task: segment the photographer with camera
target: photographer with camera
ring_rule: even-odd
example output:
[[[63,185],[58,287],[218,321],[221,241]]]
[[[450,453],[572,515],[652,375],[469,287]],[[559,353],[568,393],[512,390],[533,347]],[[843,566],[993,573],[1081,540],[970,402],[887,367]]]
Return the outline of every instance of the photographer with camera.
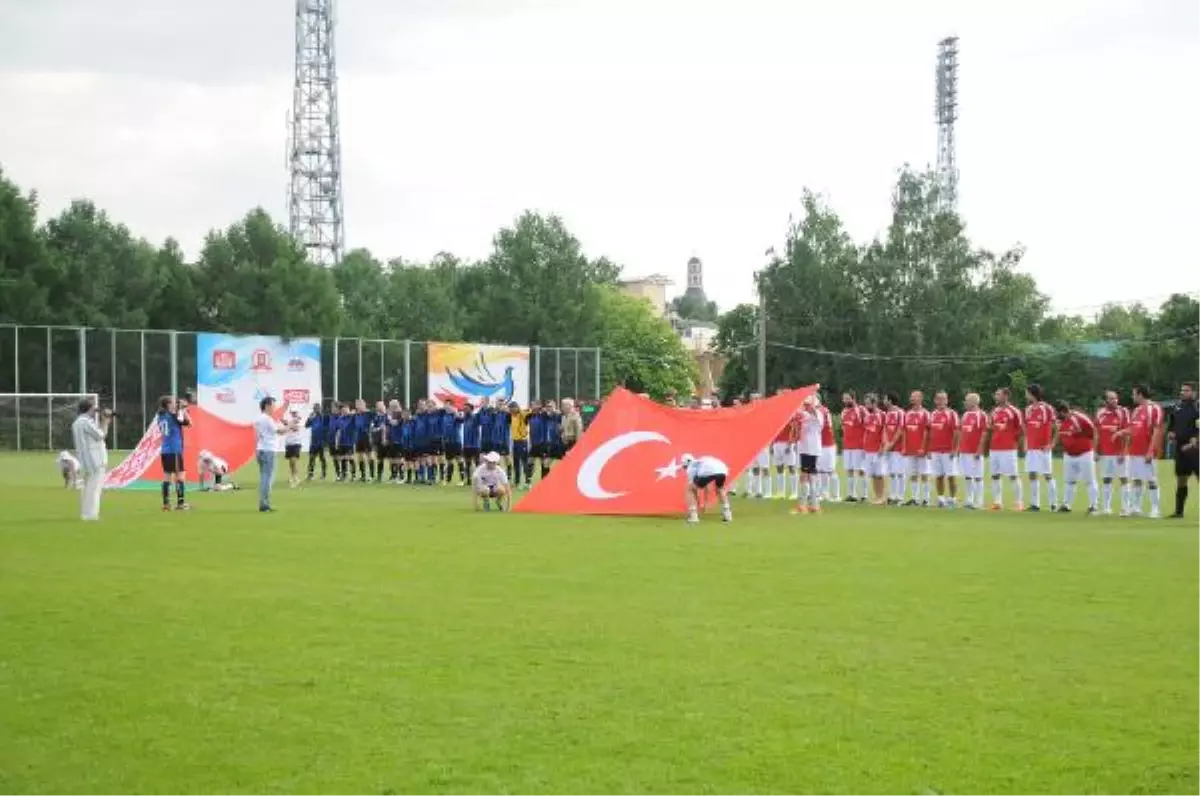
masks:
[[[99,410],[91,398],[86,398],[79,402],[77,419],[72,423],[72,434],[76,457],[79,461],[84,481],[81,493],[81,520],[98,522],[103,484],[106,474],[107,458],[106,438],[109,425],[114,414],[111,409]]]

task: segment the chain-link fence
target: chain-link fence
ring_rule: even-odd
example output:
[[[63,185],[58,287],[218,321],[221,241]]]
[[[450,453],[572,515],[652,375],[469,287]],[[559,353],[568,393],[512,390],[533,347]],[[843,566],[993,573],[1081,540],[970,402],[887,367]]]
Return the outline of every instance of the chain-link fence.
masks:
[[[71,397],[91,393],[116,410],[111,445],[115,450],[135,446],[153,416],[159,397],[195,387],[197,368],[197,334],[190,332],[0,325],[0,449],[43,450],[68,446]],[[408,407],[428,394],[428,343],[421,341],[344,338],[321,338],[322,389],[325,399],[398,399]],[[600,398],[601,367],[599,348],[554,348],[530,347],[530,398],[537,400],[573,398],[587,400]]]

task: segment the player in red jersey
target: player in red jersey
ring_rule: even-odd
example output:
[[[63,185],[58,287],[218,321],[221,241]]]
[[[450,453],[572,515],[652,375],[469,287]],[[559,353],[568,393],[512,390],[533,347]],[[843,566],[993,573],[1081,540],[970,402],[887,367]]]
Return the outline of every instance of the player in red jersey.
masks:
[[[1061,442],[1064,454],[1065,501],[1057,508],[1059,513],[1070,513],[1077,482],[1086,481],[1088,490],[1089,514],[1096,514],[1098,492],[1095,472],[1094,449],[1096,426],[1087,414],[1071,407],[1064,400],[1056,403],[1056,414],[1059,426],[1058,437]]]
[[[887,468],[889,480],[888,505],[897,505],[901,503],[907,490],[906,483],[906,464],[904,458],[904,411],[899,405],[898,395],[889,392],[882,398],[882,407],[884,415],[884,431],[883,452],[887,458]]]
[[[867,481],[864,468],[863,427],[865,408],[857,404],[855,391],[846,391],[842,396],[843,409],[840,416],[842,429],[843,467],[847,474],[848,482],[846,502],[867,501]]]
[[[1164,425],[1164,413],[1161,406],[1151,400],[1150,390],[1144,385],[1136,385],[1131,392],[1136,405],[1130,417],[1130,425],[1119,434],[1129,437],[1130,476],[1132,483],[1131,514],[1138,517],[1141,513],[1143,486],[1149,491],[1151,509],[1149,516],[1153,519],[1159,518],[1159,493],[1156,470],[1157,458],[1162,449]]]
[[[970,509],[982,509],[984,500],[984,448],[990,421],[987,414],[979,408],[980,396],[973,392],[966,394],[964,402],[964,413],[960,421],[960,431],[957,450],[966,485],[965,508]]]
[[[1108,515],[1112,513],[1111,504],[1114,478],[1120,482],[1120,514],[1126,517],[1130,507],[1130,491],[1128,481],[1128,436],[1122,433],[1130,424],[1129,410],[1119,405],[1119,397],[1116,391],[1110,390],[1105,393],[1105,403],[1097,413],[1095,423],[1097,428],[1096,443],[1103,487],[1102,513]]]
[[[864,399],[865,406],[862,416],[863,442],[863,470],[872,483],[872,493],[871,504],[882,505],[886,502],[884,484],[887,473],[886,455],[883,451],[885,429],[884,416],[877,406],[877,397],[873,394],[867,394]]]
[[[836,473],[837,449],[832,423],[832,413],[816,394],[815,402],[822,421],[820,438],[821,444],[821,453],[818,457],[817,467],[818,487],[822,500],[828,499],[839,502],[841,498],[840,480]]]
[[[915,390],[910,393],[910,405],[904,416],[904,445],[906,473],[912,487],[912,495],[904,504],[908,506],[928,506],[930,501],[930,484],[928,478],[928,442],[930,427],[930,414],[923,405],[923,391]]]
[[[959,440],[959,418],[957,412],[948,406],[948,394],[942,389],[935,394],[934,402],[935,408],[930,417],[928,443],[928,449],[932,473],[936,481],[937,503],[939,508],[955,507],[957,498],[957,458],[955,453]],[[948,486],[949,498],[945,497]]]
[[[1055,423],[1055,411],[1044,399],[1044,392],[1039,384],[1029,384],[1026,391],[1027,404],[1024,415],[1026,452],[1025,464],[1030,483],[1031,499],[1028,510],[1034,512],[1040,511],[1041,490],[1039,476],[1047,482],[1051,512],[1055,510],[1057,501],[1057,484],[1053,476],[1053,466],[1052,453],[1054,445]]]
[[[796,443],[798,431],[797,423],[793,417],[777,435],[771,447],[771,457],[776,470],[776,479],[775,490],[779,499],[785,498],[796,499],[795,486],[797,480],[796,463]]]
[[[999,511],[1003,509],[1003,477],[1009,478],[1016,492],[1016,510],[1023,511],[1023,492],[1017,466],[1017,460],[1022,433],[1022,413],[1010,403],[1010,391],[1006,388],[999,388],[994,393],[995,405],[990,416],[989,465],[992,481],[992,510]]]

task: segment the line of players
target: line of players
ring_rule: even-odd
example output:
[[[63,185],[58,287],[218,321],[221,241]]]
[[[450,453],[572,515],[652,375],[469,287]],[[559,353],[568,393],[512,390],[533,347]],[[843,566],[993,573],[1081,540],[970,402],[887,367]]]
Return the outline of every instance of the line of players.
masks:
[[[992,411],[981,410],[978,393],[966,394],[962,414],[949,406],[947,392],[935,393],[933,410],[926,409],[922,391],[912,391],[905,409],[895,394],[867,394],[860,404],[852,390],[842,395],[842,464],[848,479],[846,502],[867,502],[878,505],[932,506],[951,508],[959,505],[958,477],[965,481],[964,509],[984,509],[985,464],[991,480],[991,510],[1003,510],[1006,483],[1014,489],[1016,510],[1041,511],[1042,483],[1047,487],[1049,511],[1070,512],[1077,487],[1082,484],[1088,491],[1089,513],[1111,514],[1114,485],[1119,487],[1121,516],[1139,516],[1147,496],[1150,518],[1160,517],[1160,494],[1156,465],[1163,448],[1164,412],[1143,385],[1132,389],[1133,410],[1123,407],[1116,391],[1107,391],[1104,404],[1094,417],[1061,401],[1051,407],[1038,384],[1028,386],[1024,410],[1013,405],[1008,388],[996,389]],[[841,482],[835,470],[837,450],[831,412],[814,399],[811,412],[819,418],[820,444],[805,441],[805,410],[777,436],[770,449],[760,453],[747,474],[747,493],[752,497],[797,500],[799,511],[819,511],[820,500],[841,500]],[[1065,494],[1060,502],[1051,453],[1060,445],[1064,455]],[[1022,450],[1031,495],[1026,507],[1019,463]],[[1103,486],[1102,495],[1095,476],[1098,463]],[[814,484],[812,493],[805,494],[804,483]]]
[[[543,478],[583,432],[573,400],[564,398],[561,412],[554,401],[533,402],[526,408],[496,399],[480,398],[477,407],[468,403],[461,409],[429,399],[420,399],[414,412],[407,411],[397,400],[377,402],[372,410],[362,398],[351,404],[333,402],[327,411],[315,404],[305,424],[311,432],[307,479],[314,480],[319,462],[321,480],[327,477],[327,458],[332,460],[336,481],[468,486],[475,468],[486,454],[497,454],[510,482],[517,488],[530,488],[536,463]]]

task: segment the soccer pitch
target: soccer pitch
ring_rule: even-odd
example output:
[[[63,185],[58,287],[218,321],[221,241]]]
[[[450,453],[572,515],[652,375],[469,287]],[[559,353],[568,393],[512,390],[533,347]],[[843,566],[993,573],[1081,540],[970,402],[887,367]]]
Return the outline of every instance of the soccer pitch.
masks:
[[[617,519],[472,513],[463,489],[325,483],[276,491],[277,514],[257,514],[254,491],[190,496],[194,512],[162,514],[154,491],[107,494],[100,524],[78,522],[78,493],[63,490],[49,454],[0,455],[0,792],[579,792],[816,792],[1197,793],[1198,707],[1197,498],[1184,522],[1087,518],[1082,494],[1071,517],[833,505],[820,517],[788,516],[786,502],[735,500],[735,522],[725,527],[711,512],[696,529],[677,519]],[[241,478],[253,488],[253,466]]]

